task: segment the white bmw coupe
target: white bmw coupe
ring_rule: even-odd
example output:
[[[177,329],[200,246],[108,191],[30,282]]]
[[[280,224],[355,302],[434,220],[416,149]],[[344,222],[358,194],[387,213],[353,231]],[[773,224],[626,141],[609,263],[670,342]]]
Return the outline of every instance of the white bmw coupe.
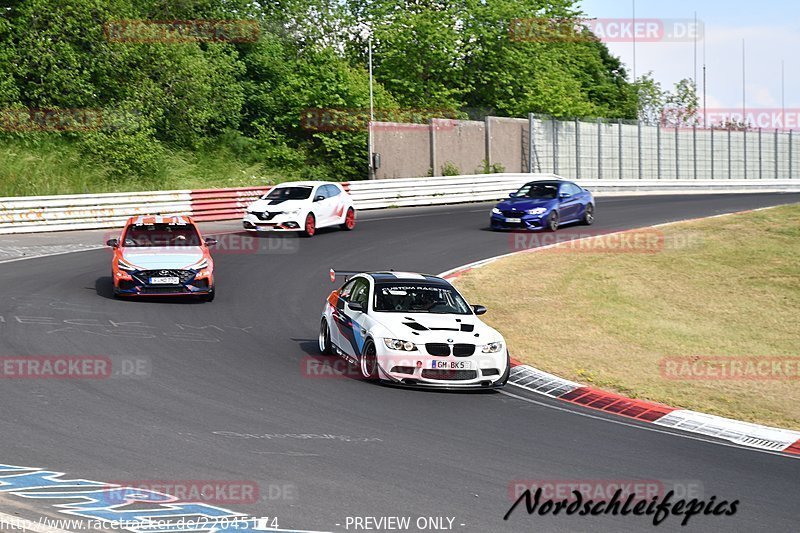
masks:
[[[481,321],[477,316],[487,312],[483,306],[470,306],[449,282],[439,277],[400,272],[370,272],[354,274],[340,289],[331,292],[324,307],[320,326],[319,347],[324,354],[338,354],[357,366],[364,379],[385,381],[400,385],[461,389],[485,389],[505,386],[509,375],[510,360],[505,341],[501,334]],[[332,281],[336,274],[331,270]]]

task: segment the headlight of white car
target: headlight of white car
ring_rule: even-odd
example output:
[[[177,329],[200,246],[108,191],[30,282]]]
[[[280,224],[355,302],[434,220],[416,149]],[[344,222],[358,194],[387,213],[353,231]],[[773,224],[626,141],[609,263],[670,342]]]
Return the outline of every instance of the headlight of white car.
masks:
[[[384,342],[387,348],[395,350],[404,351],[416,351],[417,349],[415,345],[411,342],[397,339],[388,338],[384,338]]]
[[[543,214],[548,210],[545,208],[540,208],[535,208],[527,210],[526,213],[530,215],[538,215]]]
[[[482,347],[482,353],[495,353],[500,352],[503,346],[503,342],[494,342],[487,344]]]
[[[497,209],[496,207],[492,209],[492,213],[495,214],[502,214],[502,212],[498,207]]]
[[[285,211],[284,214],[289,215],[297,215],[300,211],[299,207],[298,209],[291,210],[289,211]]]

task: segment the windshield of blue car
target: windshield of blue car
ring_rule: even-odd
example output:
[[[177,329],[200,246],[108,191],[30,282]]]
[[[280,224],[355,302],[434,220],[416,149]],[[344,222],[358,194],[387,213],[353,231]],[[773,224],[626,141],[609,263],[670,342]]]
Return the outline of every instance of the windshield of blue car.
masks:
[[[312,191],[312,187],[306,186],[294,186],[290,187],[278,187],[274,188],[268,193],[262,197],[262,199],[271,200],[304,200],[309,198]]]
[[[517,191],[516,197],[523,198],[550,199],[555,199],[558,195],[558,185],[554,184],[544,184],[538,183],[536,184],[526,184]]]
[[[425,313],[440,314],[454,314],[467,315],[472,314],[472,310],[463,298],[451,287],[434,284],[400,282],[396,283],[380,283],[375,285],[374,310],[381,312]]]
[[[201,239],[195,227],[191,225],[154,224],[150,225],[142,225],[130,226],[126,232],[123,241],[123,246],[128,247],[146,247],[191,246],[195,247],[201,245]]]

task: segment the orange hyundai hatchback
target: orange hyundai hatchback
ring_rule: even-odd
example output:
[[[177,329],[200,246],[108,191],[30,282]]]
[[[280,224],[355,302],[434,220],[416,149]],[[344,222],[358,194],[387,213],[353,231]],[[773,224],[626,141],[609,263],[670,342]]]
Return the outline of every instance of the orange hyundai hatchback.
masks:
[[[119,238],[110,240],[105,243],[113,249],[112,270],[114,297],[135,296],[196,296],[210,302],[214,299],[215,293],[212,258],[208,247],[217,244],[215,239],[203,239],[193,220],[185,216],[156,216],[130,217]]]

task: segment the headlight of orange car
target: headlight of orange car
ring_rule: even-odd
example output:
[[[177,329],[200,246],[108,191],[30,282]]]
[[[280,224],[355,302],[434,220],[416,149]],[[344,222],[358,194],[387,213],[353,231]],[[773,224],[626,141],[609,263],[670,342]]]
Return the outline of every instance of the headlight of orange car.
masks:
[[[138,270],[139,270],[139,268],[121,259],[118,259],[117,263],[117,267],[121,270],[128,272],[134,272]]]
[[[204,258],[199,262],[187,268],[196,272],[197,272],[196,277],[200,278],[209,277],[211,276],[211,272],[209,268],[210,263],[208,259]]]
[[[190,270],[201,270],[206,268],[210,265],[208,259],[204,259],[199,262],[187,268]]]

